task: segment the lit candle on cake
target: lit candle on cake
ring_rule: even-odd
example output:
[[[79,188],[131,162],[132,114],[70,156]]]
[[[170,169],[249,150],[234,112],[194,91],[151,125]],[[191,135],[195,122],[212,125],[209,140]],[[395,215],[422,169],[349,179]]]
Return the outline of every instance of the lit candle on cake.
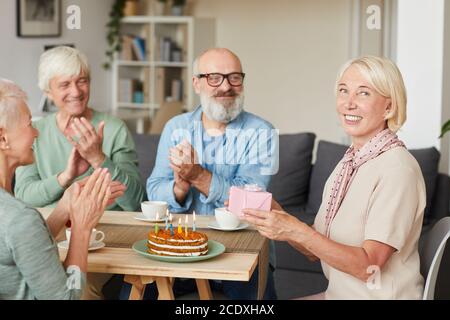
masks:
[[[182,232],[182,220],[183,219],[179,218],[178,225],[178,233],[181,234]]]
[[[196,230],[196,224],[195,226],[196,216],[195,211],[193,211],[193,232],[197,231]]]
[[[186,215],[185,218],[185,235],[187,238],[188,234],[188,215]]]
[[[171,236],[174,236],[173,226],[172,222],[173,218],[171,213],[170,216],[170,220],[169,218],[170,222],[170,228]]]
[[[157,212],[156,216],[156,220],[157,220],[155,224],[155,234],[158,234],[159,228],[157,221],[159,220],[159,212]]]
[[[168,220],[169,216],[167,211],[166,213],[165,220],[165,230],[167,231],[169,227],[168,224]]]

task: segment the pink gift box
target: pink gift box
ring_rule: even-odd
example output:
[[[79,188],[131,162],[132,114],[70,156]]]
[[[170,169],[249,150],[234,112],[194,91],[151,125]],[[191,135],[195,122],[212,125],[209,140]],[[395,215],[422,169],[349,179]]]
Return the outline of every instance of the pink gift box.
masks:
[[[236,215],[241,216],[243,209],[255,209],[267,211],[270,211],[271,208],[272,194],[264,191],[257,186],[253,185],[247,185],[244,187],[240,187],[232,186],[230,189],[229,205],[228,210]]]

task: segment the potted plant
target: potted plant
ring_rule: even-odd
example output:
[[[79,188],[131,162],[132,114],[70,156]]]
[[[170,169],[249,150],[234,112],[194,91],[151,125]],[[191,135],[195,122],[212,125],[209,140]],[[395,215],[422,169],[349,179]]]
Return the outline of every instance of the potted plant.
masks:
[[[120,33],[121,21],[124,15],[124,10],[127,0],[115,0],[113,4],[109,15],[110,19],[106,26],[107,28],[107,36],[106,36],[108,47],[106,54],[108,61],[103,64],[104,69],[109,69],[114,58],[114,54],[121,51],[122,45],[121,47],[122,42],[121,40]]]
[[[450,131],[450,118],[442,127],[441,132],[441,136],[440,134],[439,138],[442,138],[446,133]]]

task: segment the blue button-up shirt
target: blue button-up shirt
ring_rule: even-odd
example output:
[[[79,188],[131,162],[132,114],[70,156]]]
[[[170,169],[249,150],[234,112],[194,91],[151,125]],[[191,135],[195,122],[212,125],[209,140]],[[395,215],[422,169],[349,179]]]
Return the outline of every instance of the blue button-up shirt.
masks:
[[[192,212],[194,209],[197,214],[214,215],[214,208],[224,207],[224,201],[228,199],[228,193],[231,186],[242,186],[248,184],[256,184],[266,190],[272,175],[278,171],[278,132],[270,123],[255,115],[244,111],[234,120],[227,125],[225,134],[218,137],[209,136],[206,132],[201,121],[202,109],[200,105],[195,111],[173,117],[165,126],[160,139],[155,166],[151,175],[147,181],[147,192],[149,200],[168,201],[170,212]],[[174,174],[169,165],[169,149],[181,143],[184,139],[188,140],[194,148],[198,156],[198,163],[213,174],[208,196],[201,193],[195,188],[191,187],[183,203],[178,203],[173,192],[174,184]]]

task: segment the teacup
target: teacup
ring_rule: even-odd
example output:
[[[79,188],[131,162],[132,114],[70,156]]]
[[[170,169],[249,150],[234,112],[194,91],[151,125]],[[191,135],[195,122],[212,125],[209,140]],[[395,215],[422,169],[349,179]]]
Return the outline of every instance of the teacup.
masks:
[[[215,216],[217,223],[218,224],[220,228],[227,229],[233,229],[238,227],[240,223],[240,220],[238,216],[227,210],[227,208],[216,208],[215,211]]]
[[[91,246],[96,242],[100,242],[104,240],[105,236],[104,232],[103,232],[99,230],[93,229],[91,234],[89,242],[89,246]],[[71,232],[71,228],[67,228],[66,231],[66,236],[67,242],[70,242]],[[99,234],[101,238],[97,239],[97,237]]]
[[[166,211],[168,207],[168,203],[164,201],[146,201],[141,203],[141,209],[143,214],[147,219],[151,219],[155,220],[157,215],[158,212],[159,214],[159,218],[163,218],[166,214]]]

